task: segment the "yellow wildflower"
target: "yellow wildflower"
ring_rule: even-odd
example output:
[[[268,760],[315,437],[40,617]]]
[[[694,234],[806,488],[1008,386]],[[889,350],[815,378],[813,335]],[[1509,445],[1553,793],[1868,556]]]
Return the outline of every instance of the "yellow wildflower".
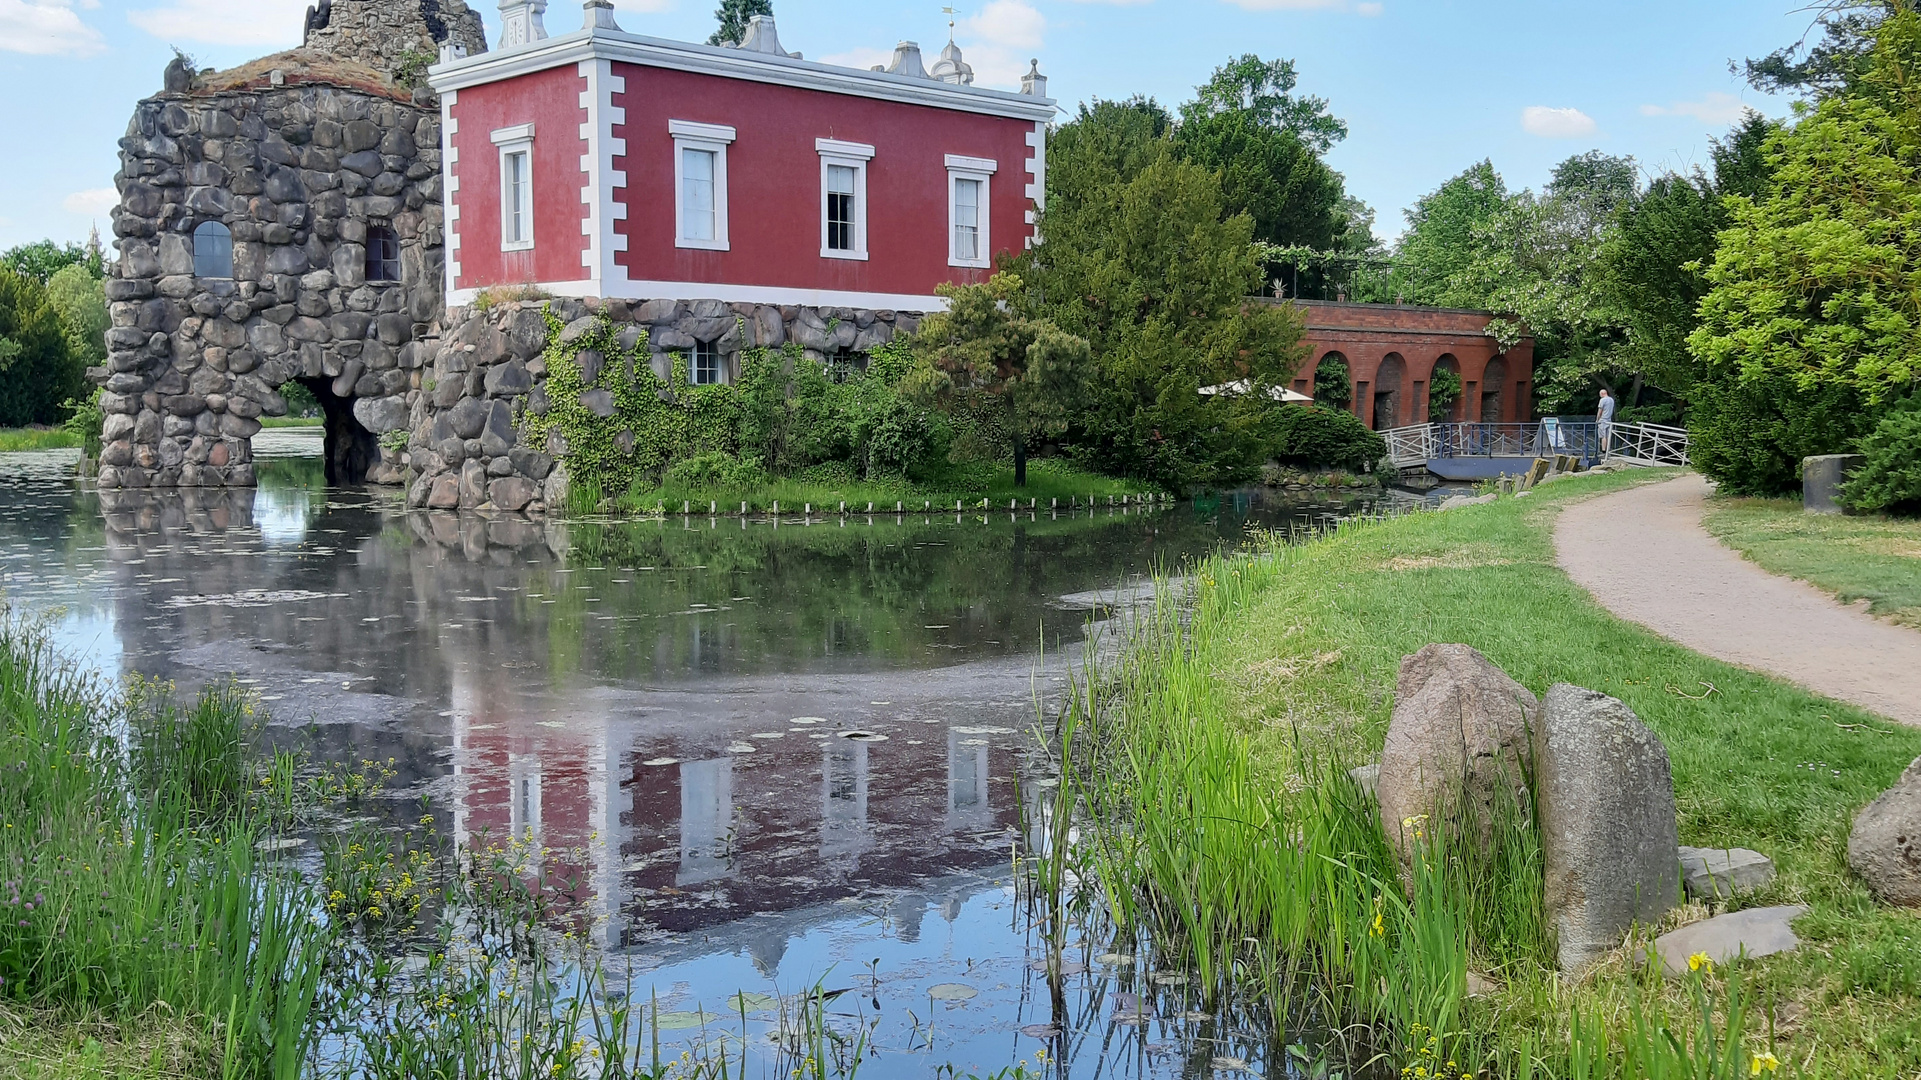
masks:
[[[1750,1076],[1758,1077],[1764,1073],[1772,1074],[1778,1071],[1780,1067],[1780,1061],[1771,1053],[1753,1054]]]
[[[1698,952],[1688,957],[1688,964],[1690,971],[1695,972],[1705,971],[1711,974],[1714,966],[1712,958],[1706,952]]]

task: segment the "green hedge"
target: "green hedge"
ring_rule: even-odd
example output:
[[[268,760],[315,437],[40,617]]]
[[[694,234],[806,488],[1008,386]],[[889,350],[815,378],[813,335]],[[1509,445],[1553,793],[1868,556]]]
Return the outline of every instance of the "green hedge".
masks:
[[[1386,440],[1349,412],[1315,406],[1289,406],[1272,411],[1267,423],[1269,456],[1287,465],[1306,468],[1337,468],[1357,472],[1366,471],[1387,455]]]

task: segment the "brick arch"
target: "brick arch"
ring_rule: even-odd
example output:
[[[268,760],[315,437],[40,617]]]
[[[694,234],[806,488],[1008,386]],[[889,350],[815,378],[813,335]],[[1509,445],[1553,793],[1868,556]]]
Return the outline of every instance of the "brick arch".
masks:
[[[1506,423],[1510,418],[1510,396],[1507,391],[1508,366],[1504,356],[1498,355],[1490,358],[1484,366],[1479,388],[1479,414],[1483,423]]]
[[[1431,402],[1436,373],[1444,371],[1450,372],[1460,378],[1462,374],[1462,366],[1460,360],[1452,352],[1440,354],[1429,368],[1427,383],[1428,387],[1427,402]],[[1457,396],[1449,406],[1445,415],[1442,419],[1448,422],[1459,422],[1464,418],[1465,401],[1464,396]]]
[[[1319,399],[1319,395],[1315,392],[1316,379],[1321,367],[1331,360],[1346,365],[1349,373],[1350,395],[1354,369],[1353,361],[1339,348],[1328,348],[1323,350],[1317,350],[1315,358],[1301,368],[1292,383],[1293,390]]]
[[[1366,410],[1362,418],[1375,430],[1384,430],[1400,426],[1405,423],[1411,394],[1409,384],[1409,364],[1400,352],[1387,352],[1375,368],[1370,400],[1363,404]]]

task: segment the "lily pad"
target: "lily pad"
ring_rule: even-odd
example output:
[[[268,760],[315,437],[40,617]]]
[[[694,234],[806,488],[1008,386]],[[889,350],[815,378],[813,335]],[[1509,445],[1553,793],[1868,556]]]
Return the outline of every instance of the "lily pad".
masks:
[[[873,732],[855,730],[838,732],[839,737],[850,741],[867,742],[881,742],[888,741],[888,736]]]
[[[719,1014],[712,1014],[701,1011],[693,1012],[669,1012],[657,1014],[654,1020],[657,1029],[664,1031],[689,1030],[702,1027],[722,1018]]]
[[[751,754],[757,752],[757,748],[753,745],[742,743],[738,743],[727,746],[726,752],[732,754]]]
[[[748,992],[741,992],[728,999],[726,1003],[729,1009],[736,1013],[743,1012],[751,1013],[769,1010],[778,1006],[781,1000],[777,997],[760,993]]]
[[[786,732],[765,732],[761,733],[755,733],[749,737],[762,740],[779,740],[785,737]]]
[[[1104,966],[1115,967],[1125,967],[1132,966],[1135,961],[1133,956],[1116,953],[1106,953],[1096,957],[1096,962]]]
[[[826,718],[816,717],[799,717],[789,720],[791,724],[806,726],[825,724],[829,722]]]
[[[1222,1072],[1230,1072],[1243,1073],[1249,1071],[1248,1062],[1243,1059],[1224,1056],[1213,1058],[1211,1063],[1214,1070]]]
[[[301,847],[309,842],[304,838],[284,838],[263,840],[256,844],[256,850],[265,853],[275,853]]]
[[[680,759],[668,757],[661,757],[652,759],[642,762],[643,766],[648,767],[663,767],[677,765],[681,763]]]
[[[970,1000],[978,996],[978,990],[968,985],[956,983],[945,983],[931,987],[928,992],[930,998],[937,1001],[958,1002]]]
[[[1052,1041],[1060,1038],[1064,1033],[1060,1027],[1052,1025],[1037,1024],[1021,1028],[1021,1035],[1045,1041]]]

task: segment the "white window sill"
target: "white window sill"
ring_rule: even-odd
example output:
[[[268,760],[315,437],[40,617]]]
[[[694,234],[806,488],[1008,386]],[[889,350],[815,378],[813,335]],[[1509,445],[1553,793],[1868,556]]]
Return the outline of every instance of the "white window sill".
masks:
[[[717,251],[731,251],[730,243],[724,240],[718,241],[706,241],[677,238],[675,246],[681,249]]]
[[[991,260],[962,260],[950,258],[948,265],[952,268],[979,269],[993,269],[993,264]]]
[[[849,251],[823,248],[820,255],[824,259],[830,259],[850,261],[868,261],[869,257],[868,253],[864,251]]]
[[[532,251],[535,246],[533,242],[529,241],[520,243],[503,243],[500,250],[504,253],[510,253],[528,251]]]

